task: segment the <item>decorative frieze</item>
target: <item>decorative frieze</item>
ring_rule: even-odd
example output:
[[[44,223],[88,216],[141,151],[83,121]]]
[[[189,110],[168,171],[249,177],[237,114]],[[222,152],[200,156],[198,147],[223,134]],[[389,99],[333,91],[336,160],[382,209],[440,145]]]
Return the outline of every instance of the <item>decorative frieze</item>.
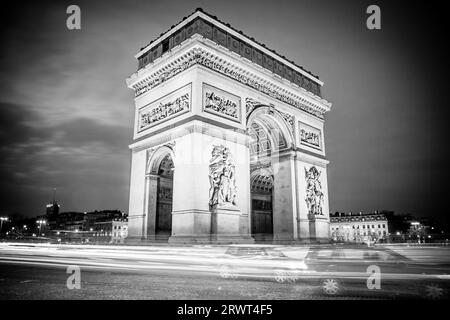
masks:
[[[300,142],[303,146],[304,145],[320,150],[322,150],[322,146],[321,133],[320,129],[313,127],[302,122],[299,122]]]
[[[293,134],[294,134],[295,131],[294,126],[294,116],[290,114],[280,111],[278,111],[282,116],[286,122],[286,123],[290,129]]]
[[[246,98],[246,113],[247,119],[250,114],[257,106],[261,105],[261,103],[260,102],[255,100],[251,98]]]
[[[191,84],[189,84],[155,101],[140,109],[138,113],[138,132],[141,132],[153,126],[154,125],[175,117],[190,110]]]
[[[175,151],[176,141],[172,141],[168,143],[164,146],[166,146],[172,150],[174,153]]]
[[[277,112],[282,116],[290,130],[294,134],[295,130],[294,125],[294,116],[290,114],[277,110],[273,105],[269,106],[271,107],[272,112]],[[263,105],[262,103],[254,99],[250,98],[246,98],[246,110],[247,118],[253,110],[259,106]]]
[[[185,70],[197,63],[197,61],[194,56],[195,55],[191,55],[188,59],[181,61],[177,63],[171,64],[160,70],[150,77],[150,79],[143,82],[142,85],[139,85],[134,88],[135,92],[135,98],[149,91],[153,88],[162,83],[172,78],[172,77]]]
[[[323,114],[316,110],[301,103],[299,99],[297,100],[285,94],[279,93],[283,90],[277,90],[270,87],[272,86],[265,85],[262,80],[257,77],[249,77],[245,75],[242,71],[233,68],[233,66],[222,62],[222,64],[220,59],[212,59],[205,54],[200,54],[199,63],[211,69],[219,72],[229,77],[249,86],[274,98],[278,100],[282,101],[316,116],[323,119]]]
[[[222,117],[230,119],[241,123],[241,98],[225,91],[212,86],[205,83],[203,83],[203,110],[206,112],[218,115]]]
[[[195,48],[186,54],[184,59],[179,59],[175,62],[169,64],[155,73],[148,79],[139,83],[134,86],[136,98],[141,95],[183,71],[196,64],[201,65],[225,75],[237,81],[268,95],[273,98],[286,103],[317,117],[323,119],[323,114],[326,110],[321,110],[307,105],[306,100],[293,94],[288,94],[287,91],[274,84],[266,84],[267,82],[254,75],[248,76],[242,72],[239,68],[200,48]]]

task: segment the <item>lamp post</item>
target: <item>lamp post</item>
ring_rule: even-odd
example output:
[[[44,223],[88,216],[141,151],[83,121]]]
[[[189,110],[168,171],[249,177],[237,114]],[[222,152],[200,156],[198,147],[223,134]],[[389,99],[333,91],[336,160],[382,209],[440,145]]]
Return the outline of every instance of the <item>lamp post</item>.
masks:
[[[42,235],[42,224],[44,224],[45,226],[46,222],[45,220],[38,220],[35,222],[39,224],[39,233],[41,237]]]
[[[8,218],[6,217],[0,217],[0,235],[1,233],[1,232],[3,224],[4,221],[8,221]]]

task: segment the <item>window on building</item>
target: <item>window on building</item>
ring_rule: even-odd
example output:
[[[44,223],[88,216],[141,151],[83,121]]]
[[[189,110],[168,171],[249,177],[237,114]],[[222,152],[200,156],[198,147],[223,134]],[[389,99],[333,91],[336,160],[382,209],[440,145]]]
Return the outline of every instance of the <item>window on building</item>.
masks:
[[[382,227],[385,228],[385,224],[383,224]]]
[[[365,229],[365,227],[367,226],[363,225],[363,229]]]

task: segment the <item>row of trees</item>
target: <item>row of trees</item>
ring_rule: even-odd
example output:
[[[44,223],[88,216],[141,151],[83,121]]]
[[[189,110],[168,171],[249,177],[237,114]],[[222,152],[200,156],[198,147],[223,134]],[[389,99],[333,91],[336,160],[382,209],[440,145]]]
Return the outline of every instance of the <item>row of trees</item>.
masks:
[[[386,218],[388,222],[388,226],[389,234],[381,235],[369,229],[365,230],[366,234],[363,234],[360,229],[341,228],[332,232],[331,236],[332,240],[339,242],[364,242],[368,241],[383,242],[411,242],[418,243],[441,242],[448,242],[449,234],[447,226],[440,225],[430,218],[420,217],[415,217],[409,214],[403,215],[395,215],[393,211],[382,211],[378,214],[383,214]]]

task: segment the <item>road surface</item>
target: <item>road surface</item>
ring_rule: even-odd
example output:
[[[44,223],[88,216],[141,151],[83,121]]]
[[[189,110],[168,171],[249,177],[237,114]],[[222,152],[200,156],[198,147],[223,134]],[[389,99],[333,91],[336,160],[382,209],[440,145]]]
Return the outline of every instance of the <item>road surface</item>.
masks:
[[[351,290],[337,297],[325,296],[317,286],[300,280],[278,283],[272,274],[259,274],[255,277],[221,278],[217,263],[225,252],[227,246],[199,246],[183,247],[161,246],[139,247],[26,244],[0,243],[0,299],[181,299],[185,300],[198,299],[224,300],[231,299],[257,300],[262,299],[272,300],[337,299],[385,299],[420,298],[417,294],[410,292],[408,288],[396,288],[395,292]],[[413,248],[410,254],[414,256],[449,257],[447,248],[438,248],[434,251],[428,248]],[[80,288],[69,289],[67,283],[73,272],[67,273],[68,266],[77,266],[80,271]],[[286,247],[284,251],[297,258],[304,257],[308,249],[304,247]],[[400,248],[404,251],[409,248]]]

